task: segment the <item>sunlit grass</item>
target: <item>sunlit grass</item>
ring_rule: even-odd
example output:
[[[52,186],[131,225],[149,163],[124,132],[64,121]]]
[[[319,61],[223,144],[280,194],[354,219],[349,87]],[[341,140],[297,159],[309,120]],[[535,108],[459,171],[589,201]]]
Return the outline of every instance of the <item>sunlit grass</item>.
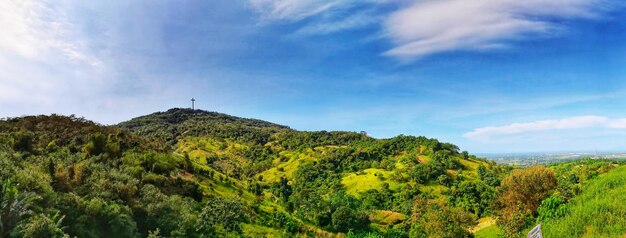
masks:
[[[393,180],[392,177],[394,173],[393,171],[388,171],[381,169],[375,169],[371,168],[360,172],[354,173],[350,173],[342,178],[342,184],[345,186],[347,193],[358,197],[360,192],[361,193],[371,189],[381,190],[384,183],[388,183],[391,190],[395,190],[399,188],[400,184]]]
[[[403,214],[391,211],[383,210],[375,210],[377,211],[372,211],[369,218],[372,223],[380,225],[390,225],[397,224],[407,219],[407,216]]]
[[[497,238],[501,232],[497,225],[493,224],[493,225],[488,226],[479,230],[474,233],[474,237],[477,238]],[[543,236],[546,237],[548,236]]]
[[[301,163],[305,161],[310,161],[315,160],[315,156],[313,150],[309,149],[304,152],[300,152],[284,151],[280,153],[280,157],[273,162],[273,167],[259,174],[259,175],[263,177],[263,181],[269,183],[274,183],[280,181],[280,177],[284,177],[288,179],[292,179],[295,172],[298,168]]]
[[[575,198],[569,203],[569,213],[563,218],[549,221],[544,224],[543,232],[545,237],[624,237],[626,233],[626,167],[622,166],[595,179],[591,180],[584,186],[582,195]]]

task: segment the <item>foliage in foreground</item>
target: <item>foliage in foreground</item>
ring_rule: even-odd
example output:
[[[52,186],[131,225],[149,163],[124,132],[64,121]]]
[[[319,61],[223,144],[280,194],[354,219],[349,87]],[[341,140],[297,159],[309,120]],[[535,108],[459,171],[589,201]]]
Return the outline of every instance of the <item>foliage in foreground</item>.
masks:
[[[561,219],[571,219],[571,210],[581,198],[581,192],[591,197],[601,194],[588,195],[587,189],[591,194],[599,181],[595,180],[599,174],[603,174],[619,166],[621,162],[608,160],[601,160],[583,159],[581,160],[549,165],[548,167],[538,166],[513,170],[502,182],[502,186],[498,187],[498,195],[494,202],[494,208],[497,212],[497,227],[493,226],[491,230],[501,229],[500,235],[508,237],[523,237],[527,231],[538,223],[550,224]],[[585,233],[569,233],[560,233],[559,237],[583,237]],[[543,230],[547,238],[558,233],[546,229],[553,229],[548,225],[544,225]],[[577,226],[590,228],[588,223],[582,221]],[[607,237],[601,233],[589,233],[597,237]],[[482,235],[493,232],[480,232],[476,235]],[[609,218],[616,214],[609,214]],[[598,211],[595,207],[590,209]],[[583,207],[589,205],[584,203]]]
[[[572,199],[567,206],[567,211],[561,218],[551,219],[547,219],[544,224],[544,231],[545,237],[623,237],[626,232],[626,197],[626,167],[620,167],[601,176],[584,185],[582,194]]]

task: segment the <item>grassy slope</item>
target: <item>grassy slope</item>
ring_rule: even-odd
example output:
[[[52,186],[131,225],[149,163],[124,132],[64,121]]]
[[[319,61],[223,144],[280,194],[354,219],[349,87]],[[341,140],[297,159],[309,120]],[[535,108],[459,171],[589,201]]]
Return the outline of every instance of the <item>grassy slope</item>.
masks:
[[[195,173],[192,178],[200,184],[205,194],[230,198],[239,198],[246,204],[250,205],[256,203],[261,209],[269,214],[273,211],[285,211],[283,207],[272,201],[271,196],[266,190],[264,198],[259,204],[257,198],[248,191],[248,181],[235,179],[227,174],[223,174],[207,163],[206,158],[211,157],[220,157],[232,162],[236,166],[242,166],[252,163],[239,153],[249,145],[227,138],[216,138],[211,129],[194,129],[194,124],[210,121],[216,125],[222,125],[241,124],[243,127],[273,132],[291,129],[287,127],[263,121],[239,118],[213,112],[191,111],[183,109],[173,109],[167,112],[157,113],[137,118],[119,125],[142,135],[153,134],[173,143],[174,153],[182,159],[185,154],[189,155],[195,167],[214,172],[213,179]],[[347,193],[358,198],[362,192],[372,189],[381,190],[384,183],[389,184],[389,188],[394,191],[401,191],[408,183],[399,182],[392,178],[396,176],[408,177],[408,171],[412,163],[405,152],[394,158],[395,168],[382,169],[378,168],[370,168],[354,172],[346,172],[343,176],[341,182],[346,188]],[[285,177],[291,181],[294,173],[303,162],[319,160],[327,150],[347,146],[327,145],[295,151],[289,150],[281,151],[278,157],[273,159],[270,168],[255,175],[255,179],[262,176],[263,183],[267,185],[279,181],[281,177]],[[406,215],[389,211],[372,211],[370,217],[373,226],[384,229],[385,225],[393,224],[406,219]],[[478,176],[476,171],[479,164],[487,165],[484,161],[459,159],[464,168],[459,170],[449,170],[448,174],[454,177],[461,173],[469,178]],[[271,237],[281,237],[283,231],[254,224],[244,224],[245,233]],[[417,187],[424,193],[441,194],[449,188],[438,184],[435,180],[421,185],[410,184]],[[430,161],[430,149],[421,144],[417,156],[418,163],[426,163]],[[324,236],[333,235],[306,224],[312,230]],[[219,164],[225,168],[221,170],[230,172],[229,164]],[[264,146],[269,147],[275,146],[270,142]],[[219,179],[226,177],[226,181]]]
[[[626,233],[626,167],[622,166],[602,175],[586,184],[581,195],[573,199],[570,204],[570,212],[563,218],[547,222],[543,227],[545,237],[623,237]]]
[[[381,190],[384,183],[388,183],[391,190],[396,190],[402,187],[401,186],[400,183],[390,179],[394,172],[381,169],[369,168],[371,169],[366,169],[357,173],[350,173],[342,178],[342,183],[346,188],[347,193],[358,197],[360,192],[361,193],[371,189]]]
[[[231,141],[219,141],[214,139],[201,137],[187,137],[178,142],[175,152],[181,155],[187,153],[192,159],[195,166],[208,170],[214,170],[207,165],[205,158],[213,154],[227,156],[243,164],[248,163],[235,152],[245,146]],[[388,170],[372,168],[352,173],[346,173],[342,179],[342,183],[346,189],[347,193],[358,198],[360,194],[370,189],[381,190],[384,183],[389,184],[389,188],[394,191],[399,191],[408,184],[398,182],[391,178],[398,172],[404,169],[404,164],[398,161],[394,170]],[[274,159],[272,168],[259,173],[266,183],[278,182],[282,176],[293,180],[293,174],[301,163],[305,161],[315,161],[325,150],[324,146],[298,152],[292,151],[281,151],[280,158]],[[246,190],[247,184],[243,181],[236,180],[231,178],[229,184],[200,176],[194,175],[196,179],[201,180],[205,193],[232,198],[239,198],[249,203],[254,202],[254,196]],[[389,211],[373,211],[370,217],[373,226],[382,229],[390,224],[395,224],[406,219],[406,215]],[[281,231],[271,228],[255,225],[247,224],[243,227],[247,233],[270,237],[281,237]],[[458,171],[451,171],[452,174],[463,173],[469,176],[477,176],[476,168],[480,164],[487,165],[482,161],[475,161],[459,159],[466,169]],[[433,180],[427,184],[418,186],[422,192],[440,194],[449,188],[438,184]],[[264,200],[260,207],[269,211],[275,209],[283,210],[281,206],[268,200]],[[425,162],[429,161],[429,156],[419,155]],[[215,171],[216,175],[222,174]]]
[[[195,168],[213,171],[215,174],[213,178],[209,178],[198,174],[193,175],[193,178],[200,183],[202,188],[206,194],[233,199],[238,199],[248,205],[255,203],[257,199],[254,195],[247,190],[248,184],[246,181],[241,181],[225,175],[207,165],[206,158],[215,154],[228,157],[230,159],[236,161],[241,165],[250,163],[237,152],[246,146],[236,142],[203,137],[186,137],[177,143],[176,148],[174,153],[182,157],[186,152],[190,157]],[[314,155],[315,151],[322,151],[321,147],[314,150],[308,149],[301,153],[286,151],[281,152],[281,160],[275,162],[272,168],[261,173],[266,183],[278,182],[283,175],[290,179],[300,163],[304,160],[315,160]],[[245,237],[283,237],[291,235],[280,229],[254,224],[242,224]],[[285,214],[289,214],[283,207],[269,199],[263,199],[258,205],[261,210],[269,214],[279,211]],[[290,215],[290,218],[301,222],[304,226],[305,230],[312,232],[317,237],[333,237],[335,234],[322,230],[317,227],[303,223],[296,217]],[[224,177],[228,178],[228,182],[220,181],[218,177]],[[271,198],[272,194],[265,192],[265,198]],[[278,168],[282,168],[283,172],[278,172]],[[287,161],[282,162],[280,161],[287,159]]]
[[[289,179],[292,179],[295,172],[300,164],[305,161],[311,161],[316,160],[315,151],[312,149],[306,149],[304,152],[300,153],[289,151],[284,151],[280,152],[280,157],[273,161],[273,167],[259,174],[263,177],[263,181],[270,183],[274,183],[280,181],[281,177],[285,177]]]
[[[501,232],[501,230],[497,227],[498,226],[494,224],[481,229],[475,233],[474,232],[474,237],[477,238],[497,238]]]

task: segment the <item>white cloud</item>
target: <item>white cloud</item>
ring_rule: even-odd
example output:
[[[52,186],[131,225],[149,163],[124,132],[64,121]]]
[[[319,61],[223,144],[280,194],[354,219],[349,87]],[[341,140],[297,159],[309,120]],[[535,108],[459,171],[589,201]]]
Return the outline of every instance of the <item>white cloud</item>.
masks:
[[[43,61],[53,56],[59,55],[63,55],[66,59],[81,63],[85,63],[92,66],[100,66],[102,62],[88,53],[85,48],[82,42],[80,42],[73,31],[73,27],[65,17],[64,12],[39,1],[31,0],[8,0],[0,2],[0,8],[2,12],[0,15],[0,26],[2,26],[2,34],[0,34],[0,52],[7,54],[14,54],[29,60]]]
[[[191,76],[179,72],[177,67],[182,63],[175,56],[191,58],[180,52],[178,46],[205,45],[222,49],[224,44],[200,44],[201,39],[215,38],[213,28],[202,33],[204,37],[193,35],[176,36],[177,44],[167,44],[172,35],[166,31],[172,28],[165,24],[172,20],[169,16],[172,6],[167,2],[121,1],[59,1],[37,0],[1,0],[0,5],[0,90],[0,117],[9,117],[25,115],[59,113],[64,114],[78,114],[102,123],[120,122],[134,116],[170,107],[186,105],[188,95],[195,91],[200,98],[198,90],[182,82],[192,81]],[[214,23],[227,29],[228,24]],[[192,3],[181,7],[196,7]],[[174,11],[187,12],[186,8]],[[194,25],[193,29],[203,28]]]
[[[622,129],[626,128],[626,118],[612,119],[601,116],[581,116],[577,117],[572,117],[555,120],[544,120],[522,123],[514,123],[502,126],[494,126],[478,128],[470,132],[464,134],[463,136],[471,140],[484,141],[505,136],[513,136],[528,133],[573,129],[589,129],[593,128],[606,129]]]
[[[91,40],[83,31],[82,23],[68,12],[70,3],[66,1],[51,2],[35,0],[8,0],[0,2],[0,57],[0,106],[0,117],[11,116],[19,116],[23,114],[36,114],[63,113],[68,114],[79,113],[96,115],[111,102],[111,95],[120,88],[117,83],[122,79],[118,77],[117,68],[111,64],[112,60],[90,46]],[[124,95],[115,95],[117,101],[125,100]],[[115,117],[111,113],[100,118]],[[123,87],[128,87],[129,83],[125,83]]]
[[[618,129],[625,129],[626,127],[626,118],[622,119],[620,119],[614,120],[607,124],[608,129],[609,128]]]
[[[391,14],[385,24],[386,35],[396,43],[396,47],[384,53],[385,55],[403,58],[414,58],[436,53],[455,50],[480,50],[505,46],[507,40],[519,39],[532,34],[551,34],[561,26],[546,19],[592,18],[603,5],[603,0],[528,0],[524,1],[512,0],[471,0],[427,0],[425,1],[417,1],[411,6],[400,10]]]
[[[28,58],[33,58],[37,57],[39,47],[36,32],[32,32],[30,26],[33,21],[31,19],[33,14],[31,9],[39,7],[36,2],[28,1],[16,1],[10,0],[0,2],[0,10],[3,12],[0,15],[0,26],[2,26],[2,34],[0,34],[0,50],[12,52]]]
[[[93,93],[93,90],[83,90],[88,87],[103,89],[104,83],[101,78],[97,76],[102,70],[104,66],[102,62],[91,54],[79,37],[61,9],[56,9],[52,6],[40,1],[30,0],[9,0],[0,2],[0,25],[2,29],[0,36],[0,89],[0,106],[6,109],[13,105],[20,103],[30,106],[35,105],[42,107],[48,107],[55,98],[71,98],[71,95],[81,95]]]
[[[398,10],[391,12],[382,12],[370,15],[372,22],[382,18],[381,30],[384,36],[393,42],[395,46],[382,54],[392,57],[406,59],[413,59],[437,53],[459,50],[470,50],[479,51],[507,47],[511,40],[519,40],[528,37],[544,37],[556,34],[564,27],[555,21],[582,18],[595,18],[603,11],[611,8],[606,0],[470,0],[368,0],[364,1],[348,0],[249,0],[250,5],[266,20],[282,20],[295,22],[314,17],[326,18],[330,15],[346,14],[336,9],[348,9],[354,6],[376,9],[391,4]],[[366,21],[361,15],[357,22],[355,17],[340,16],[344,21],[330,21],[325,24],[306,25],[301,31],[313,34],[324,34],[351,29],[362,25]]]

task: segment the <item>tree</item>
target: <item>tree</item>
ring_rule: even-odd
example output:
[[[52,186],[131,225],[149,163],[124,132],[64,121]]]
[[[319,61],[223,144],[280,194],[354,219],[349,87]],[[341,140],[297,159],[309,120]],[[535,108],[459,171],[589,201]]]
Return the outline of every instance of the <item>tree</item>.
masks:
[[[273,190],[274,194],[278,196],[283,204],[287,204],[288,201],[293,191],[291,185],[289,185],[289,182],[287,178],[283,177],[281,177],[279,182],[274,184],[273,186]]]
[[[496,202],[498,206],[503,208],[516,207],[520,202],[526,210],[535,211],[543,199],[549,196],[552,191],[557,187],[557,180],[555,174],[552,170],[542,166],[534,166],[529,168],[513,170],[510,175],[505,178],[502,182]]]
[[[461,156],[462,154],[463,159],[468,159],[469,158],[469,154],[468,151],[462,151]]]
[[[30,152],[33,150],[33,146],[34,134],[31,132],[21,131],[14,134],[13,149],[16,151],[26,152]]]
[[[469,181],[464,181],[459,184],[457,189],[453,192],[454,198],[456,205],[479,216],[486,212],[490,205],[495,195],[495,190],[484,182],[479,180],[467,180]]]
[[[52,180],[53,185],[54,184],[56,180],[56,166],[52,158],[49,158],[48,165],[48,172]]]
[[[125,205],[108,201],[98,197],[92,198],[84,198],[79,196],[74,193],[67,193],[60,196],[57,206],[62,213],[66,215],[64,221],[65,224],[72,224],[65,229],[70,236],[83,237],[117,237],[121,238],[130,237],[137,237],[138,233],[136,223],[133,218],[131,209]]]
[[[553,171],[543,166],[534,166],[529,168],[513,170],[503,181],[495,201],[495,206],[498,210],[498,223],[508,236],[513,236],[532,222],[532,216],[541,203],[541,201],[550,195],[553,190],[557,187],[557,180]]]
[[[105,152],[106,152],[107,139],[106,135],[105,137],[102,133],[95,133],[91,135],[90,135],[89,139],[87,143],[83,148],[83,152],[88,156],[94,156],[99,155]]]
[[[194,208],[195,202],[191,199],[178,196],[168,196],[164,194],[157,188],[152,185],[145,185],[141,190],[141,198],[139,201],[140,207],[136,208],[135,214],[142,214],[137,218],[138,226],[143,230],[139,230],[143,233],[147,231],[154,237],[197,237],[202,234],[204,235],[213,234],[213,227],[204,227],[205,229],[199,229],[200,219],[199,212]]]
[[[350,208],[345,206],[341,206],[334,211],[331,216],[331,222],[333,230],[344,232],[354,229],[358,230],[359,229],[363,229],[369,225],[369,221],[365,215],[361,213],[356,212]]]
[[[51,216],[44,214],[38,214],[33,216],[24,224],[20,227],[18,232],[20,236],[24,237],[37,238],[57,238],[70,237],[63,232],[64,226],[63,228],[62,224],[64,217],[58,213]]]
[[[216,199],[208,202],[206,206],[202,211],[201,216],[201,223],[200,227],[214,227],[218,226],[227,232],[235,232],[240,233],[241,231],[240,222],[243,222],[245,219],[245,215],[243,211],[243,207],[241,203],[237,201],[230,200],[224,199]]]
[[[59,146],[57,145],[56,140],[52,140],[46,147],[47,152],[51,153],[55,152],[59,150]]]
[[[184,156],[184,169],[188,171],[189,172],[193,173],[194,171],[194,167],[189,155],[190,154],[185,153]]]
[[[567,209],[566,203],[558,196],[552,196],[544,200],[543,200],[540,206],[537,210],[538,217],[537,218],[538,221],[547,221],[548,219],[552,219],[562,217],[566,215]]]
[[[292,233],[294,233],[298,231],[298,225],[297,221],[294,220],[283,213],[278,211],[274,211],[271,218],[263,224],[273,227],[280,228],[284,228],[287,232]]]
[[[388,209],[385,203],[387,201],[384,194],[383,194],[379,191],[375,189],[370,189],[361,194],[361,206],[365,209],[369,209],[373,210],[384,209],[384,210]]]
[[[449,186],[452,182],[452,180],[448,175],[444,174],[442,175],[440,175],[437,180],[439,184],[445,186]]]
[[[481,179],[484,179],[485,175],[486,177],[487,172],[486,168],[481,164],[477,167],[478,176],[479,175]]]
[[[574,173],[572,173],[568,175],[567,180],[570,184],[574,184],[579,183],[579,177]]]
[[[534,220],[532,215],[532,211],[526,210],[521,203],[516,206],[508,208],[499,214],[497,221],[498,227],[503,230],[506,237],[516,237],[520,236],[519,232],[528,226],[531,225]]]
[[[486,167],[481,164],[477,167],[477,171],[481,179],[491,186],[498,186],[500,182],[495,174],[487,169]]]
[[[120,139],[117,135],[109,134],[107,138],[106,145],[106,151],[110,156],[119,157],[121,156],[122,152],[121,140]]]
[[[0,237],[7,237],[11,232],[21,221],[26,219],[33,213],[31,209],[34,201],[39,197],[32,193],[20,193],[13,185],[9,179],[5,181],[0,181]]]
[[[160,229],[158,228],[154,229],[156,230],[150,231],[149,230],[148,237],[149,238],[162,238],[162,236],[160,234]]]
[[[414,203],[412,214],[409,220],[411,227],[409,231],[409,236],[412,237],[446,238],[467,237],[472,237],[472,234],[467,230],[475,224],[476,217],[460,208],[449,206],[447,202],[442,198],[427,200],[418,195]]]

